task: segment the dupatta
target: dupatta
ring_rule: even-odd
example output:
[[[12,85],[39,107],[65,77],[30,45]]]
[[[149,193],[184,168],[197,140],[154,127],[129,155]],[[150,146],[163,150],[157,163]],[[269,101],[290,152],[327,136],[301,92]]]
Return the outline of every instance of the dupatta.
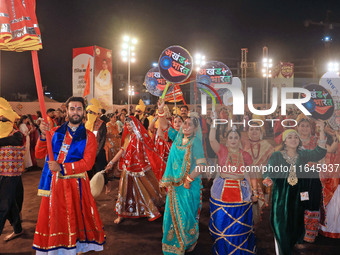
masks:
[[[189,139],[189,141],[186,145],[182,145],[182,140],[184,136],[183,131],[183,127],[181,127],[177,134],[170,151],[165,172],[161,181],[161,186],[179,186],[183,184],[186,178],[190,173],[191,166],[192,164],[196,165],[197,162],[192,162],[193,159],[195,159],[195,154],[196,148],[203,147],[202,138],[202,132],[199,123],[195,130],[193,134]],[[197,118],[191,117],[193,120],[198,122]]]
[[[159,168],[162,164],[165,165],[161,157],[158,153],[157,149],[153,141],[144,126],[133,116],[129,116],[127,121],[131,126],[134,132],[130,133],[127,129],[127,124],[125,124],[121,143],[123,148],[125,140],[129,138],[128,135],[130,134],[130,140],[125,150],[124,156],[120,158],[119,164],[120,168],[125,165],[127,171],[136,173],[148,170],[150,166],[157,178],[160,174],[160,170]]]

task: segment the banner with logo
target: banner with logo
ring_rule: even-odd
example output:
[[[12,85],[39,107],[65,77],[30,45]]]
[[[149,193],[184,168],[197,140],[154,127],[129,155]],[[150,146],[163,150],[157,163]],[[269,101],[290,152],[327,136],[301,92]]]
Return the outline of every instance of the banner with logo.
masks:
[[[272,72],[273,76],[271,80],[271,88],[275,87],[280,91],[282,87],[294,87],[294,65],[293,63],[285,62],[280,62],[280,63],[273,67],[273,71]],[[287,97],[289,98],[293,98],[293,94],[288,92]],[[281,102],[281,96],[279,93],[278,101],[279,105]],[[269,91],[270,97],[272,97],[272,95],[271,90]]]
[[[158,64],[160,72],[163,78],[171,83],[179,83],[183,82],[189,78],[191,74],[193,66],[193,61],[191,56],[189,52],[184,48],[180,46],[176,45],[177,46],[171,46],[164,50],[160,56]]]
[[[208,62],[200,68],[199,72],[197,72],[196,78],[197,86],[201,91],[202,93],[206,93],[205,90],[207,90],[211,93],[214,93],[209,89],[202,85],[205,85],[203,84],[212,86],[217,92],[220,96],[222,96],[228,91],[227,86],[232,83],[232,73],[228,66],[221,62],[215,61],[210,61],[212,62]]]
[[[163,92],[166,87],[166,82],[167,82],[161,75],[158,67],[153,67],[155,68],[150,69],[147,73],[144,80],[144,84],[146,87],[149,93],[155,96],[160,97],[163,93]],[[172,94],[173,86],[170,86],[167,91],[167,95]]]
[[[328,121],[329,125],[335,130],[339,130],[340,128],[340,78],[338,74],[334,72],[326,72],[321,78],[319,84],[328,90],[333,99],[334,105],[334,111],[333,115]]]
[[[91,47],[74,48],[73,51],[72,77],[72,81],[73,95],[74,96],[82,97],[83,95],[86,83],[84,78],[89,59],[90,59],[90,93],[87,98],[89,102],[93,98],[94,94],[94,89],[93,91],[94,85],[93,79],[94,75],[94,46],[89,46]]]
[[[78,96],[82,97],[83,95],[86,83],[84,78],[86,71],[87,65],[90,58],[90,93],[87,97],[87,101],[89,101],[94,97],[99,100],[102,104],[104,108],[108,109],[112,104],[112,51],[98,46],[89,46],[91,47],[73,48],[73,66],[72,70],[73,82],[73,96]]]
[[[102,104],[104,108],[108,109],[112,104],[112,65],[112,50],[106,49],[98,46],[94,46],[94,52],[95,56],[94,60],[94,97],[99,100]]]
[[[334,104],[333,99],[331,95],[328,90],[323,87],[323,86],[315,84],[311,84],[304,87],[311,92],[311,98],[307,103],[303,104],[306,108],[312,115],[311,117],[317,120],[319,119],[322,120],[327,120],[331,118],[334,112]]]

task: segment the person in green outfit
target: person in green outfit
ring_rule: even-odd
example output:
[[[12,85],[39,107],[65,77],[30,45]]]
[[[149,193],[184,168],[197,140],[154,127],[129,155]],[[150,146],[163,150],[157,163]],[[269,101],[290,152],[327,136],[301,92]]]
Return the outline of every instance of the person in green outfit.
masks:
[[[308,190],[309,178],[319,178],[319,172],[313,171],[306,167],[308,162],[316,162],[325,157],[327,150],[325,149],[326,143],[326,138],[324,132],[324,122],[318,120],[317,125],[320,131],[320,136],[318,142],[318,146],[313,150],[305,150],[301,149],[302,142],[296,130],[292,129],[287,129],[282,136],[282,140],[281,149],[273,153],[268,162],[266,171],[264,171],[264,180],[263,182],[265,186],[273,186],[271,205],[271,214],[270,221],[272,229],[274,233],[276,254],[283,255],[291,255],[295,244],[303,241],[305,231],[304,224],[304,212],[308,204],[309,197]]]

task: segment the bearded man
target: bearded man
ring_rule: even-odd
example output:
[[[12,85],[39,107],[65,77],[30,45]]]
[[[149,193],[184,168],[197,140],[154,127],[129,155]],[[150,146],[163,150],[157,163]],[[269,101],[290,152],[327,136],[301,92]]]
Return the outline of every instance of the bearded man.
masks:
[[[85,103],[83,98],[79,97],[71,97],[66,101],[67,111],[67,116],[69,120],[59,127],[55,127],[50,132],[52,136],[52,145],[54,160],[50,160],[48,155],[47,157],[40,182],[38,194],[43,196],[42,199],[34,239],[33,248],[37,250],[37,254],[76,254],[80,252],[95,251],[101,251],[105,242],[105,235],[103,229],[103,225],[98,212],[95,201],[91,194],[89,179],[87,173],[94,164],[97,147],[96,139],[93,133],[85,128],[83,121],[85,113]],[[42,123],[40,127],[41,131],[41,135],[36,146],[36,158],[44,158],[47,154],[46,133],[48,129],[48,124]]]

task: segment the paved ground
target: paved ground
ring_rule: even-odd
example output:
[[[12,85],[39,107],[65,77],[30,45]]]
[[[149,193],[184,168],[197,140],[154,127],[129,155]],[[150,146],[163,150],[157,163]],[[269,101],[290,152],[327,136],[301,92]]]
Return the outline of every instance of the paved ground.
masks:
[[[100,253],[87,253],[94,254],[133,255],[131,254],[145,255],[162,254],[161,248],[162,230],[162,218],[150,223],[146,219],[126,220],[118,226],[113,223],[115,216],[113,205],[117,194],[118,180],[114,182],[114,190],[108,195],[103,194],[97,199],[97,203],[101,218],[104,224],[107,237],[107,243],[105,244],[104,251]],[[4,236],[10,233],[12,230],[11,226],[7,223],[0,239],[0,254],[20,254],[24,255],[35,254],[31,247],[40,203],[40,197],[36,196],[40,175],[40,171],[32,171],[24,174],[23,179],[25,194],[23,209],[23,226],[25,233],[22,237],[11,241],[6,244],[3,240]],[[197,247],[191,255],[206,255],[211,254],[211,246],[212,244],[208,229],[209,215],[209,205],[208,201],[209,195],[209,188],[204,189],[203,204],[203,208],[200,221],[200,235]],[[326,255],[340,254],[340,241],[338,240],[319,237],[315,244],[309,244],[297,245],[294,254],[307,255],[315,255],[319,254]],[[258,254],[263,255],[270,255],[274,254],[273,236],[269,224],[269,210],[265,210],[263,216],[263,220],[256,229],[256,234],[258,250]]]

